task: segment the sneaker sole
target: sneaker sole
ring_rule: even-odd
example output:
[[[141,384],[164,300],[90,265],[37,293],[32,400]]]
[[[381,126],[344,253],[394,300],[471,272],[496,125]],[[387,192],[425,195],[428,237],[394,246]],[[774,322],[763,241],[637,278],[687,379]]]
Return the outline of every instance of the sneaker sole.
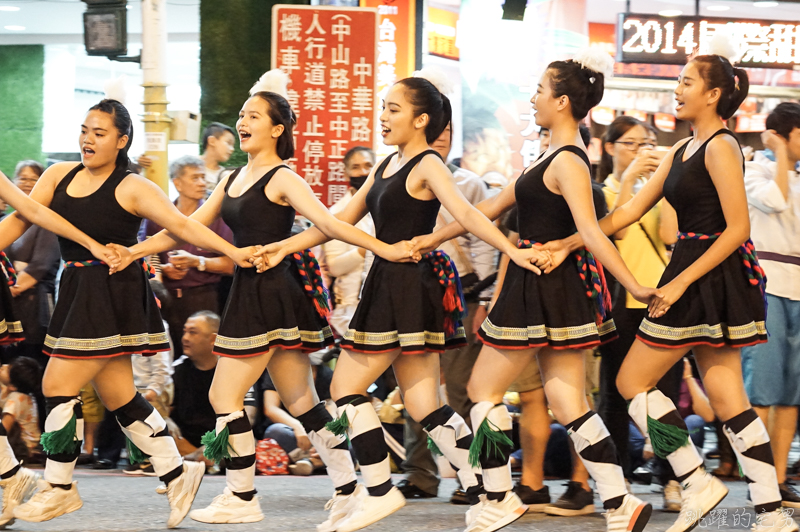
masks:
[[[627,529],[630,532],[641,532],[649,521],[652,513],[652,505],[649,503],[644,503],[639,505],[632,516]]]
[[[495,523],[489,527],[485,528],[482,532],[492,532],[500,529],[514,522],[520,518],[526,513],[528,509],[527,505],[522,504],[522,506]]]
[[[555,516],[570,517],[592,514],[596,512],[594,504],[587,505],[580,509],[569,509],[552,506],[546,506],[543,511],[546,514]]]
[[[371,525],[383,519],[396,512],[405,506],[405,497],[398,504],[383,509],[384,511],[379,514],[376,514],[372,516],[371,520],[361,523],[356,526],[350,526],[345,522],[340,522],[335,530],[338,532],[354,532]]]
[[[800,502],[782,501],[782,507],[789,508],[800,508]]]
[[[48,521],[66,514],[79,510],[83,505],[82,499],[66,507],[64,511],[47,513],[34,516],[26,517],[15,515],[15,519],[19,519],[28,522],[39,522]]]
[[[224,520],[215,520],[198,518],[196,515],[192,515],[193,512],[189,514],[190,519],[199,522],[210,524],[228,524],[251,523],[258,522],[264,519],[263,513],[259,515],[245,516],[232,516],[231,518]]]
[[[140,469],[135,470],[131,471],[132,470],[123,469],[123,473],[130,476],[143,476],[145,473]]]
[[[537,504],[529,503],[523,503],[527,504],[528,510],[527,508],[527,513],[544,513],[545,509],[551,504],[549,503],[541,503]]]
[[[719,484],[722,485],[723,490],[721,494],[717,500],[696,520],[692,523],[690,523],[688,527],[682,530],[682,532],[689,532],[698,526],[702,519],[706,516],[719,505],[722,501],[729,493],[729,489],[726,487],[719,480]]]

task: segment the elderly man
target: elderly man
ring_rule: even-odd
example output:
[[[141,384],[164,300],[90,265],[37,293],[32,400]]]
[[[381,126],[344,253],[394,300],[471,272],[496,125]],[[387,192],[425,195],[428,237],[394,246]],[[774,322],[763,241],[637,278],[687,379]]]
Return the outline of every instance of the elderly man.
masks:
[[[172,251],[158,255],[164,285],[170,293],[170,301],[162,302],[162,310],[169,327],[176,360],[182,355],[181,331],[188,317],[199,311],[206,310],[219,313],[218,286],[222,275],[232,275],[234,265],[231,259],[186,243]],[[203,159],[195,156],[184,156],[173,162],[170,167],[170,176],[179,195],[174,205],[185,215],[190,216],[203,204],[206,192],[206,184]],[[220,218],[208,227],[224,239],[232,242],[232,233]],[[159,232],[162,228],[148,219],[144,224],[145,237],[150,237]]]
[[[324,257],[329,273],[335,280],[333,287],[333,297],[335,306],[329,321],[338,334],[343,335],[346,330],[358,304],[361,286],[365,273],[365,262],[366,250],[337,240],[332,240],[324,245]],[[330,210],[334,214],[342,211],[352,199],[354,195],[366,180],[375,163],[375,155],[371,149],[357,145],[344,155],[344,171],[350,182],[349,190]],[[355,226],[368,234],[374,234],[374,225],[369,213]]]

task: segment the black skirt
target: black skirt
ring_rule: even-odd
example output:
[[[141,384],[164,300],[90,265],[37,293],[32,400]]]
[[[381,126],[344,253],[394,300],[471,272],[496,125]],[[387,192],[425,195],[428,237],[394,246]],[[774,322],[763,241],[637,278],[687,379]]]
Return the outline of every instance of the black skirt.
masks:
[[[22,325],[18,318],[15,316],[12,302],[13,298],[10,292],[7,279],[1,269],[0,271],[0,345],[6,345],[24,340]]]
[[[287,258],[277,266],[263,273],[257,273],[254,268],[237,268],[235,274],[228,301],[225,308],[214,348],[216,354],[229,357],[248,357],[263,354],[276,347],[312,352],[333,344],[333,334],[326,320],[317,312],[312,300],[304,292],[301,277],[291,259]]]
[[[495,304],[478,333],[484,344],[500,349],[524,349],[542,347],[558,349],[587,349],[615,339],[617,335],[613,320],[608,313],[602,323],[598,324],[594,302],[588,296],[578,271],[575,257],[571,254],[565,261],[549,274],[538,275],[510,262],[501,292]]]
[[[376,257],[363,287],[360,301],[342,342],[342,348],[363,353],[379,353],[388,352],[399,348],[403,354],[419,354],[427,352],[441,352],[466,345],[466,336],[461,322],[456,322],[454,334],[447,335],[444,328],[445,312],[443,301],[445,289],[439,282],[430,262],[424,260],[417,263],[394,263]]]
[[[741,347],[767,342],[767,334],[765,322],[766,311],[763,297],[758,286],[751,285],[746,275],[738,249],[717,266],[689,286],[685,292],[661,318],[645,318],[640,326],[637,338],[646,343],[657,347],[670,348],[698,345]],[[712,246],[714,240],[679,240],[671,259],[658,285],[663,287],[690,266]]]
[[[109,268],[105,265],[65,268],[62,274],[57,302],[48,328],[43,351],[53,357],[80,359],[126,355],[137,353],[148,355],[170,350],[169,340],[165,330],[158,306],[145,273],[139,264],[132,264],[124,270],[109,276]]]

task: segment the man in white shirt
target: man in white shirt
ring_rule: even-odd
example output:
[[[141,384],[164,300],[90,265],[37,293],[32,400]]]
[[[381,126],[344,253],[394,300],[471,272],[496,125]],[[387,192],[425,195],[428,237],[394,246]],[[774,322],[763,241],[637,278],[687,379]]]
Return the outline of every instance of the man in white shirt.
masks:
[[[332,290],[335,307],[331,314],[330,323],[337,333],[343,336],[347,329],[360,299],[361,286],[366,274],[365,264],[367,253],[365,249],[337,240],[332,240],[323,245],[325,263],[327,267],[329,275],[335,279]],[[349,191],[329,209],[334,215],[344,210],[368,177],[375,163],[375,154],[370,148],[357,146],[348,151],[344,157],[344,171],[350,182]],[[354,226],[370,235],[375,233],[372,217],[368,214]]]
[[[800,104],[786,102],[778,105],[766,120],[767,131],[762,134],[763,144],[775,154],[774,162],[759,152],[753,162],[746,163],[745,182],[751,221],[751,236],[756,248],[760,264],[766,273],[768,310],[766,326],[770,334],[769,342],[741,349],[745,386],[753,407],[768,428],[784,506],[800,508],[800,497],[791,485],[786,483],[786,469],[789,451],[796,431],[800,401],[800,281],[800,178],[795,170],[800,157]]]

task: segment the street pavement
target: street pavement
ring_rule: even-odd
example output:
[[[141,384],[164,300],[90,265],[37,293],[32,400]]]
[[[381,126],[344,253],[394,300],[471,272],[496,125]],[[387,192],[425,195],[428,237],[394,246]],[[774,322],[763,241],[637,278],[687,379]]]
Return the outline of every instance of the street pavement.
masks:
[[[65,532],[116,531],[147,532],[164,530],[169,511],[166,496],[154,493],[159,482],[156,478],[127,476],[118,471],[98,471],[78,469],[75,475],[84,504],[81,510],[48,522],[38,523],[15,522],[9,529],[17,531],[54,531]],[[257,476],[256,484],[265,518],[260,523],[227,525],[211,525],[195,522],[187,518],[180,528],[187,531],[229,531],[233,532],[268,531],[316,531],[316,525],[326,520],[325,505],[333,488],[325,475],[309,477],[277,476]],[[454,479],[444,479],[439,489],[440,498],[411,501],[400,511],[365,530],[387,532],[438,531],[456,532],[464,529],[464,507],[448,504],[449,495],[455,487]],[[528,514],[503,531],[530,531],[601,532],[606,529],[600,501],[595,497],[598,512],[594,515],[571,518],[553,517],[542,514]],[[748,530],[752,522],[752,513],[746,502],[746,484],[740,481],[727,483],[731,491],[712,519],[708,519],[696,530]],[[654,504],[654,512],[646,531],[663,532],[673,523],[678,514],[661,512],[661,494],[649,486],[633,485],[634,494]],[[222,491],[225,485],[223,476],[205,476],[195,503],[195,508],[203,507]],[[563,492],[562,481],[547,481],[554,499]],[[403,477],[395,476],[395,482]]]

